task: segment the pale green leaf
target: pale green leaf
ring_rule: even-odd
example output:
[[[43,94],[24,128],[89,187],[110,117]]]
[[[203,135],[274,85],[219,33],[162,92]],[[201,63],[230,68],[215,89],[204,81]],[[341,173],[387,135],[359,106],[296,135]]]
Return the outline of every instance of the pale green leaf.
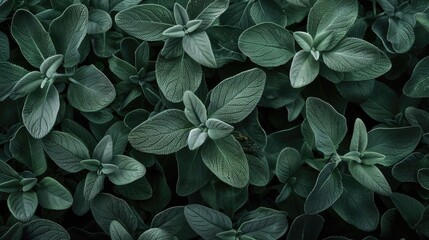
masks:
[[[173,109],[162,112],[150,118],[132,130],[129,135],[129,143],[136,149],[143,152],[158,154],[168,154],[176,152],[187,145],[188,134],[193,127],[186,117],[183,111]]]

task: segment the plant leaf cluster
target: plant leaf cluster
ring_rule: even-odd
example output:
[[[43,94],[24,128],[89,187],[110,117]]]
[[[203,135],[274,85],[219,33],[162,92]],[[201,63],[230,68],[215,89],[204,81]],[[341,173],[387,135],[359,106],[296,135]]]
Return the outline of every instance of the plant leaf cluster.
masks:
[[[0,6],[0,239],[62,239],[165,240],[200,239],[212,240],[307,239],[428,239],[429,232],[429,2],[424,0],[63,0],[2,0]]]

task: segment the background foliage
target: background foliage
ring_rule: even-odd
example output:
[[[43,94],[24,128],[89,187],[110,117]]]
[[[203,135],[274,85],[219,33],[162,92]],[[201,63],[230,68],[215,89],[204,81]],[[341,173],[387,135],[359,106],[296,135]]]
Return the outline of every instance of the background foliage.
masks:
[[[0,239],[185,239],[364,239],[429,238],[429,3],[424,0],[172,0],[1,0],[0,9]]]

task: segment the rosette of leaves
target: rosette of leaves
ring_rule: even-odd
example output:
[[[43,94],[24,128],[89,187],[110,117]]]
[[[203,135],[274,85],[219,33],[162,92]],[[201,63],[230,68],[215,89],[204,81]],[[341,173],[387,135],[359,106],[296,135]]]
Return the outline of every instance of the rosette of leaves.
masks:
[[[386,166],[391,166],[397,163],[413,151],[419,143],[421,131],[418,127],[382,128],[376,128],[368,133],[362,120],[357,119],[355,123],[348,153],[341,155],[339,148],[347,132],[346,119],[329,104],[322,100],[311,97],[306,100],[306,119],[301,127],[303,136],[305,140],[300,152],[292,147],[287,147],[280,152],[277,159],[276,174],[280,181],[285,184],[276,201],[282,202],[294,195],[306,198],[303,208],[306,214],[314,214],[319,213],[331,207],[343,219],[357,228],[366,231],[372,231],[378,227],[379,219],[379,213],[374,201],[374,192],[384,196],[390,196],[392,192],[389,184],[377,165]],[[317,177],[311,172],[301,167],[306,164],[319,171]],[[311,149],[315,148],[323,154],[324,158],[315,158]],[[313,187],[308,189],[308,184]]]
[[[16,172],[13,168],[3,161],[0,161],[0,192],[8,193],[7,204],[9,210],[15,218],[21,221],[28,221],[32,219],[34,215],[38,205],[46,209],[61,210],[71,207],[73,200],[72,196],[68,190],[57,181],[50,177],[45,177],[39,181],[33,173],[28,171],[25,171],[20,174]]]
[[[373,31],[382,42],[386,50],[391,53],[406,53],[413,47],[415,40],[415,34],[414,30],[416,23],[416,11],[408,1],[388,0],[376,0],[383,10],[383,14],[375,20],[372,26]]]
[[[238,123],[251,113],[261,98],[265,82],[265,73],[259,69],[251,69],[226,79],[221,82],[210,92],[209,105],[207,109],[202,101],[190,91],[185,92],[183,99],[186,110],[168,109],[150,118],[133,129],[129,135],[129,140],[132,146],[139,151],[156,154],[172,154],[187,146],[201,156],[202,161],[208,169],[222,181],[232,186],[240,188],[245,187],[249,181],[249,168],[248,161],[241,145],[231,134],[235,128],[230,124]]]
[[[288,228],[287,214],[285,212],[267,208],[261,207],[249,212],[243,214],[237,222],[233,224],[230,218],[226,215],[213,209],[197,204],[190,204],[184,208],[184,215],[190,227],[200,236],[204,239],[237,239],[241,240],[254,239],[278,239],[284,235]]]
[[[20,48],[22,54],[31,66],[40,69],[30,72],[16,65],[6,62],[0,64],[1,70],[6,72],[0,83],[4,87],[1,92],[0,100],[10,97],[14,99],[25,98],[22,113],[23,124],[34,138],[42,138],[47,135],[55,124],[60,107],[60,93],[66,90],[64,83],[68,82],[67,99],[71,106],[83,112],[92,112],[100,110],[110,104],[115,99],[115,89],[107,77],[93,65],[78,67],[76,66],[86,57],[80,53],[80,45],[86,34],[88,23],[88,10],[83,4],[75,4],[66,8],[62,14],[50,23],[48,32],[34,15],[26,10],[19,10],[13,15],[11,32]],[[58,72],[61,66],[64,72]]]
[[[124,155],[114,155],[112,137],[109,135],[104,136],[95,147],[91,158],[87,148],[81,140],[69,134],[61,132],[54,131],[43,139],[43,145],[45,150],[50,157],[59,167],[68,172],[75,173],[85,169],[89,171],[83,181],[83,188],[75,194],[81,194],[88,202],[103,190],[104,186],[104,181],[106,177],[115,185],[123,185],[128,184],[137,180],[145,175],[146,169],[143,164],[132,158]],[[67,150],[68,154],[60,154],[63,150]]]
[[[275,67],[286,64],[289,60],[293,58],[289,74],[291,83],[294,88],[304,87],[314,81],[319,74],[333,82],[369,80],[380,76],[387,72],[391,67],[390,61],[384,53],[369,42],[357,38],[345,37],[355,22],[358,14],[358,2],[353,0],[342,1],[336,0],[318,0],[308,13],[307,32],[297,31],[292,34],[281,26],[271,23],[262,23],[245,30],[239,38],[239,46],[242,52],[258,65],[266,67]],[[294,39],[302,49],[295,54]]]
[[[161,100],[158,91],[158,89],[153,86],[155,81],[154,63],[149,61],[149,44],[145,41],[139,44],[134,38],[126,38],[121,41],[121,46],[120,51],[109,59],[109,69],[122,81],[115,86],[118,96],[120,96],[118,106],[118,111],[121,111],[128,105],[143,94],[151,105],[156,105]]]
[[[127,9],[118,13],[115,18],[116,24],[130,35],[142,40],[151,41],[164,41],[164,47],[160,52],[156,64],[156,75],[158,86],[167,99],[172,102],[180,102],[185,91],[195,92],[201,82],[203,75],[201,65],[212,68],[217,68],[217,63],[211,45],[209,37],[206,31],[215,21],[229,6],[229,0],[204,1],[190,0],[185,8],[176,3],[173,7],[173,15],[170,10],[161,5],[151,4],[144,4]]]

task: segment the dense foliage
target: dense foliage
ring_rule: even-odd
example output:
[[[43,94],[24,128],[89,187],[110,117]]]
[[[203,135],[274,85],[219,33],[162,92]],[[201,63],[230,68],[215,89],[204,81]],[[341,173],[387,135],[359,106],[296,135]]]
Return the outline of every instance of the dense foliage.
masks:
[[[0,239],[88,239],[141,240],[170,239],[245,240],[288,239],[429,239],[429,1],[423,0],[96,0],[0,0]]]

